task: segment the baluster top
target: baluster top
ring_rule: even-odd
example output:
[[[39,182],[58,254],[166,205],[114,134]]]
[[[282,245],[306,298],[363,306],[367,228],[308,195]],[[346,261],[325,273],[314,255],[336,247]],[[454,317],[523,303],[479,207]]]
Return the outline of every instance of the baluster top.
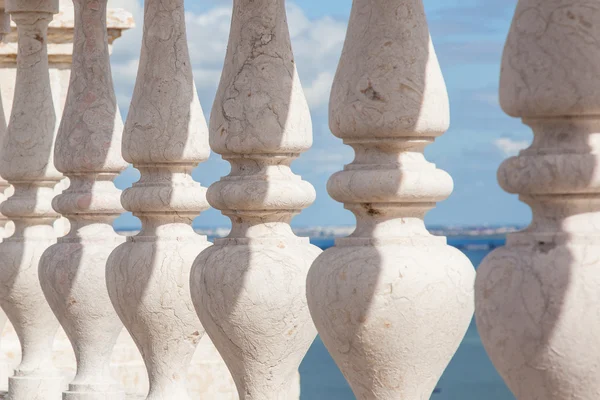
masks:
[[[107,41],[106,21],[96,16],[105,12],[107,0],[94,0],[98,7],[84,7],[81,13],[75,13],[82,20],[75,22],[82,27],[75,36],[72,69],[69,90],[56,144],[55,155],[56,168],[64,173],[97,172],[109,172],[118,173],[128,165],[121,156],[121,140],[123,125],[118,113],[116,97],[114,93]],[[75,8],[82,8],[84,2],[92,0],[74,0]]]
[[[211,134],[210,139],[213,150],[221,155],[245,154],[297,154],[307,150],[312,144],[312,128],[308,106],[300,84],[293,55],[283,0],[235,0],[228,49],[219,89],[215,100],[210,122]]]
[[[579,115],[600,115],[600,47],[596,41],[598,26],[600,26],[600,7],[597,1],[588,0],[567,2],[563,0],[521,0],[518,4],[504,51],[500,87],[500,103],[506,113],[515,117],[533,117]]]
[[[184,5],[182,1],[161,1],[149,0],[145,2],[143,47],[133,99],[126,123],[123,144],[123,157],[134,165],[164,163],[196,164],[207,159],[209,155],[208,132],[205,119],[195,91],[186,34]]]
[[[449,125],[449,104],[445,84],[430,37],[422,0],[385,1],[355,0],[352,10],[344,47],[331,94],[330,105],[330,128],[335,135],[344,139],[355,138],[424,136],[439,136],[447,130]]]

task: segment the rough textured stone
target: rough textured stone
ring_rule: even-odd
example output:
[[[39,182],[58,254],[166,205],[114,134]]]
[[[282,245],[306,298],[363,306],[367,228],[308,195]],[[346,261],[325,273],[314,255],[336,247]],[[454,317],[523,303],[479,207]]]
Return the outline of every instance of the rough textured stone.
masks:
[[[421,0],[354,0],[343,52],[333,86],[330,103],[330,129],[356,152],[355,160],[329,179],[328,188],[330,195],[355,214],[358,226],[351,236],[336,241],[335,247],[325,251],[314,263],[308,276],[307,287],[308,304],[321,338],[360,400],[428,400],[439,378],[462,340],[472,317],[474,269],[467,258],[459,251],[447,245],[445,238],[432,236],[424,226],[423,217],[435,204],[450,195],[453,187],[452,178],[424,159],[423,150],[449,127],[449,108],[445,85],[431,41]]]
[[[498,174],[500,184],[507,192],[519,194],[521,200],[531,207],[533,214],[532,224],[523,231],[508,236],[507,246],[491,253],[480,266],[476,285],[476,319],[483,343],[495,366],[517,398],[525,400],[580,400],[600,398],[600,347],[596,334],[600,321],[599,269],[600,177],[598,173],[600,142],[600,94],[600,50],[594,41],[600,40],[600,33],[594,29],[600,22],[600,7],[596,1],[521,0],[518,4],[503,56],[500,92],[501,105],[508,114],[520,118],[535,132],[532,146],[501,164]]]
[[[10,33],[11,29],[10,28],[10,17],[8,13],[6,13],[5,8],[5,0],[0,0],[0,42],[2,42],[6,34]]]
[[[0,159],[0,175],[14,186],[15,192],[1,207],[1,212],[15,222],[15,234],[3,241],[0,245],[0,303],[15,328],[20,340],[23,351],[22,359],[9,383],[10,397],[14,400],[60,399],[62,378],[51,362],[52,345],[58,324],[43,295],[38,278],[38,262],[44,250],[55,242],[56,236],[52,224],[59,216],[51,207],[54,186],[62,177],[51,162],[56,119],[50,85],[47,56],[47,27],[58,7],[58,0],[7,0],[6,11],[10,12],[19,29],[19,50],[17,64],[17,78],[13,109],[7,130]]]
[[[188,371],[188,388],[191,395],[224,400],[237,400],[237,391],[227,368],[208,337],[206,335],[200,342]],[[139,351],[125,329],[119,337],[112,358],[111,369],[114,377],[124,385],[129,397],[136,396],[144,398],[148,390],[147,371]],[[5,54],[6,62],[0,63],[0,87],[5,115],[10,115],[16,75],[16,44],[17,37],[16,33],[7,38],[14,43],[0,44],[0,54]],[[8,323],[2,334],[0,361],[0,388],[7,389],[8,370],[17,366],[21,356],[19,342],[13,327]],[[63,64],[64,59],[50,57],[50,73],[54,104],[57,116],[61,116],[66,97],[71,65]],[[65,377],[65,382],[71,381],[75,375],[76,362],[72,347],[63,330],[59,328],[53,351],[53,361]],[[51,40],[69,37],[69,32],[73,33],[74,21],[72,0],[60,0],[60,12],[50,24],[50,31],[59,29],[68,32],[51,35],[48,43],[51,54],[54,45]],[[109,43],[120,36],[120,31],[128,29],[134,25],[130,14],[123,10],[109,8],[107,17]],[[60,194],[69,184],[67,178],[55,187],[55,194]],[[54,224],[59,235],[68,230],[68,224],[58,224],[62,218]],[[11,236],[13,229],[13,223],[8,221],[6,235]],[[70,56],[70,50],[63,46],[64,56]],[[4,181],[0,177],[0,187]],[[0,124],[0,136],[3,128]],[[13,33],[17,29],[13,25]],[[6,194],[12,193],[10,188]]]
[[[72,60],[72,47],[75,23],[74,19],[73,4],[73,0],[59,0],[60,5],[59,10],[49,25],[48,32],[48,55],[50,65],[60,65],[64,70],[69,71]],[[131,28],[135,25],[131,13],[123,9],[118,8],[108,9],[107,16],[107,27],[109,46],[118,38],[121,36],[122,32]],[[16,55],[17,35],[16,26],[13,21],[12,27],[5,38],[6,43],[0,46],[0,64],[8,64],[16,62]],[[67,75],[65,83],[69,83],[69,78]],[[66,94],[67,86],[64,89]]]
[[[286,400],[298,397],[297,370],[316,334],[307,308],[305,296],[305,280],[308,269],[321,250],[309,244],[308,239],[295,236],[289,226],[290,219],[315,200],[314,188],[291,171],[290,163],[312,145],[312,129],[308,107],[298,78],[291,47],[283,0],[235,0],[229,43],[224,69],[211,116],[210,131],[211,148],[231,164],[232,173],[209,187],[208,202],[231,219],[233,227],[227,238],[217,240],[214,246],[201,253],[194,265],[191,278],[192,294],[197,312],[209,335],[230,369],[242,400]]]
[[[10,31],[10,19],[9,14],[5,12],[5,5],[4,0],[0,0],[0,44],[3,40],[3,36]],[[1,91],[2,82],[0,82],[0,144],[1,144],[6,133],[7,122],[2,105],[2,89]],[[0,239],[9,235],[11,233],[6,231],[6,226],[10,221],[0,213]],[[0,177],[0,204],[6,200],[6,196],[5,193],[10,185],[4,179]],[[3,326],[3,323],[0,328],[0,330]]]
[[[75,0],[75,32],[70,84],[66,104],[57,139],[55,153],[55,164],[70,180],[70,187],[53,199],[53,209],[69,219],[71,227],[69,234],[45,251],[40,261],[40,283],[50,305],[72,343],[77,360],[77,375],[63,396],[63,400],[87,400],[124,399],[125,392],[111,376],[110,363],[112,349],[123,327],[112,306],[106,286],[105,267],[107,259],[116,246],[124,242],[125,238],[113,230],[111,221],[123,211],[120,202],[120,192],[114,186],[113,179],[128,166],[121,156],[121,138],[123,127],[114,92],[110,67],[106,18],[107,0]]]
[[[131,334],[142,354],[149,373],[150,389],[147,399],[187,399],[186,371],[204,331],[194,312],[189,291],[189,274],[195,255],[210,245],[206,238],[195,233],[190,224],[197,215],[208,207],[205,197],[206,190],[191,178],[191,171],[199,162],[206,160],[209,154],[208,131],[194,85],[186,38],[184,0],[169,1],[147,0],[145,4],[143,42],[138,75],[123,137],[123,157],[141,171],[141,179],[122,194],[122,205],[142,220],[142,231],[117,248],[110,256],[107,267],[107,282],[111,299],[123,323]]]

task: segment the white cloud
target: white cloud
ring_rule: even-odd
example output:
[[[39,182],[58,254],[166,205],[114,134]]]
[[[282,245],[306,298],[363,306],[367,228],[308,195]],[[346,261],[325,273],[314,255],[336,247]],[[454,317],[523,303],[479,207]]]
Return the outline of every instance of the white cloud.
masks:
[[[499,107],[499,100],[497,92],[497,90],[492,90],[494,91],[484,91],[478,92],[474,94],[474,99],[488,105],[490,105],[494,107]]]
[[[354,152],[349,146],[340,146],[339,148],[333,149],[313,148],[302,155],[301,160],[305,163],[304,167],[308,169],[302,174],[311,175],[330,175],[338,171],[342,170],[344,166],[352,161]]]
[[[501,151],[502,151],[505,156],[513,156],[518,154],[522,150],[528,147],[530,144],[527,140],[515,140],[508,138],[501,138],[496,140],[492,143]]]
[[[308,102],[311,108],[316,109],[328,105],[329,96],[334,76],[330,71],[325,71],[318,74],[318,75],[309,85],[304,87],[304,91]]]

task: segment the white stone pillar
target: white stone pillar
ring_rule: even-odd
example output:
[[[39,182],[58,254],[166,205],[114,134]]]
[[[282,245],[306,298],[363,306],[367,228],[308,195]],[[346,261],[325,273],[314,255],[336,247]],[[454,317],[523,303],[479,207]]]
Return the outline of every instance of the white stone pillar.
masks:
[[[492,361],[518,400],[600,399],[600,348],[597,337],[600,326],[600,177],[600,48],[596,45],[600,32],[594,28],[600,25],[600,13],[595,2],[570,0],[562,1],[521,0],[518,4],[503,56],[500,90],[500,104],[507,114],[521,118],[533,131],[535,137],[531,146],[503,163],[498,172],[499,181],[504,190],[515,194],[533,210],[532,224],[523,231],[509,235],[506,246],[491,253],[480,266],[476,285],[476,322],[484,344]]]
[[[9,14],[5,12],[5,4],[4,0],[0,0],[0,43],[3,41],[4,35],[10,32],[10,19]],[[6,382],[10,374],[9,369],[10,371],[8,360],[4,354],[0,352],[0,382]],[[6,120],[2,104],[1,89],[0,92],[0,149],[6,132]],[[10,221],[5,216],[0,213],[0,242],[5,237],[9,236],[10,232],[7,232],[7,225]],[[0,176],[0,206],[6,199],[6,191],[10,186],[7,181]],[[0,310],[0,333],[4,328],[7,321],[7,317],[4,311]]]
[[[354,0],[344,48],[333,86],[330,103],[330,127],[333,133],[354,149],[356,156],[353,162],[331,177],[328,183],[329,194],[356,215],[357,227],[353,234],[336,241],[336,245],[317,259],[310,270],[307,283],[308,304],[320,335],[359,400],[422,400],[430,397],[438,380],[460,344],[472,318],[474,270],[470,262],[460,251],[447,245],[444,237],[433,236],[426,230],[423,219],[428,211],[451,194],[454,185],[450,176],[425,159],[423,149],[447,130],[449,123],[449,106],[445,85],[430,37],[422,0]]]
[[[141,171],[141,179],[122,194],[122,205],[142,220],[142,231],[115,250],[108,260],[107,281],[111,299],[123,323],[131,334],[142,354],[149,374],[150,388],[148,399],[188,399],[186,384],[187,368],[204,331],[194,312],[189,290],[189,274],[194,259],[198,252],[210,245],[205,236],[196,235],[191,226],[192,220],[202,211],[209,208],[205,198],[206,189],[192,179],[191,172],[198,163],[209,157],[208,131],[194,85],[186,38],[184,1],[145,0],[143,42],[138,75],[123,137],[123,154],[125,159]]]
[[[0,44],[4,40],[4,36],[10,32],[10,15],[5,12],[5,0],[0,0]],[[6,133],[7,122],[2,103],[2,92],[0,88],[0,146]],[[6,226],[10,221],[0,213],[0,240],[12,233],[6,231]],[[7,199],[5,193],[10,185],[0,176],[0,204]],[[0,332],[4,325],[4,324],[0,322]]]
[[[56,236],[52,224],[59,216],[51,207],[54,187],[62,176],[54,167],[52,156],[56,119],[48,70],[47,39],[47,27],[53,16],[58,10],[58,0],[6,0],[6,11],[11,13],[19,31],[15,93],[11,116],[4,141],[0,161],[0,174],[14,186],[15,193],[1,205],[1,212],[15,223],[15,234],[0,243],[0,304],[13,324],[21,342],[22,360],[9,381],[9,397],[13,400],[59,400],[63,380],[51,361],[52,345],[58,324],[43,295],[38,278],[38,262],[44,250],[56,241]]]
[[[211,148],[231,164],[232,173],[211,186],[208,192],[209,203],[231,219],[233,227],[227,238],[217,240],[214,246],[204,251],[196,260],[192,274],[192,298],[204,327],[230,369],[242,400],[287,400],[297,396],[297,369],[316,334],[306,303],[305,282],[309,267],[321,251],[306,239],[295,236],[289,225],[291,218],[315,200],[314,188],[292,172],[289,164],[312,145],[312,129],[308,106],[298,78],[291,47],[283,0],[235,0],[228,49],[223,72],[211,116],[210,130]]]
[[[71,231],[44,253],[40,262],[40,282],[49,303],[71,342],[77,359],[77,375],[63,396],[63,400],[90,400],[123,399],[125,393],[112,377],[110,367],[111,354],[122,325],[112,306],[106,286],[105,267],[110,253],[126,239],[112,229],[112,220],[121,214],[120,193],[113,184],[113,179],[128,166],[121,156],[121,139],[123,127],[114,92],[110,66],[107,29],[107,0],[75,0],[75,25],[73,59],[70,84],[66,104],[56,142],[55,164],[70,180],[70,187],[53,199],[53,208],[70,221]]]

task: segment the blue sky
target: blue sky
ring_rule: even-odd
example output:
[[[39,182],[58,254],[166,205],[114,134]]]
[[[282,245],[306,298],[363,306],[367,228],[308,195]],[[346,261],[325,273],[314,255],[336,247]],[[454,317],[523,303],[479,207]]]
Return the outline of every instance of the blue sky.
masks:
[[[501,111],[497,99],[501,53],[517,0],[426,0],[425,5],[432,37],[446,81],[450,98],[452,123],[449,131],[426,150],[427,158],[451,174],[455,182],[455,190],[451,197],[428,214],[426,222],[431,225],[477,225],[526,224],[530,218],[529,208],[518,201],[516,196],[504,193],[497,184],[496,171],[502,160],[528,145],[532,137],[529,129]],[[293,220],[296,226],[329,225],[352,225],[355,219],[342,205],[330,199],[326,191],[326,182],[330,175],[352,160],[353,152],[330,133],[327,123],[327,105],[330,86],[340,55],[352,0],[304,0],[287,3],[289,25],[299,74],[311,109],[314,132],[314,147],[293,164],[294,171],[314,185],[317,191],[317,202]],[[187,0],[188,37],[195,78],[204,111],[208,118],[217,85],[226,47],[232,0]],[[141,37],[141,2],[137,0],[111,0],[111,6],[123,6],[133,13],[140,25],[116,41],[112,59],[116,90],[122,114],[126,115],[134,84]],[[193,174],[206,187],[228,173],[229,165],[214,153],[209,161],[200,165]],[[214,227],[228,225],[229,221],[214,209],[202,214],[195,222],[196,226]],[[140,176],[131,168],[118,178],[117,185],[123,190]],[[129,215],[117,220],[117,227],[136,227],[137,221]]]

